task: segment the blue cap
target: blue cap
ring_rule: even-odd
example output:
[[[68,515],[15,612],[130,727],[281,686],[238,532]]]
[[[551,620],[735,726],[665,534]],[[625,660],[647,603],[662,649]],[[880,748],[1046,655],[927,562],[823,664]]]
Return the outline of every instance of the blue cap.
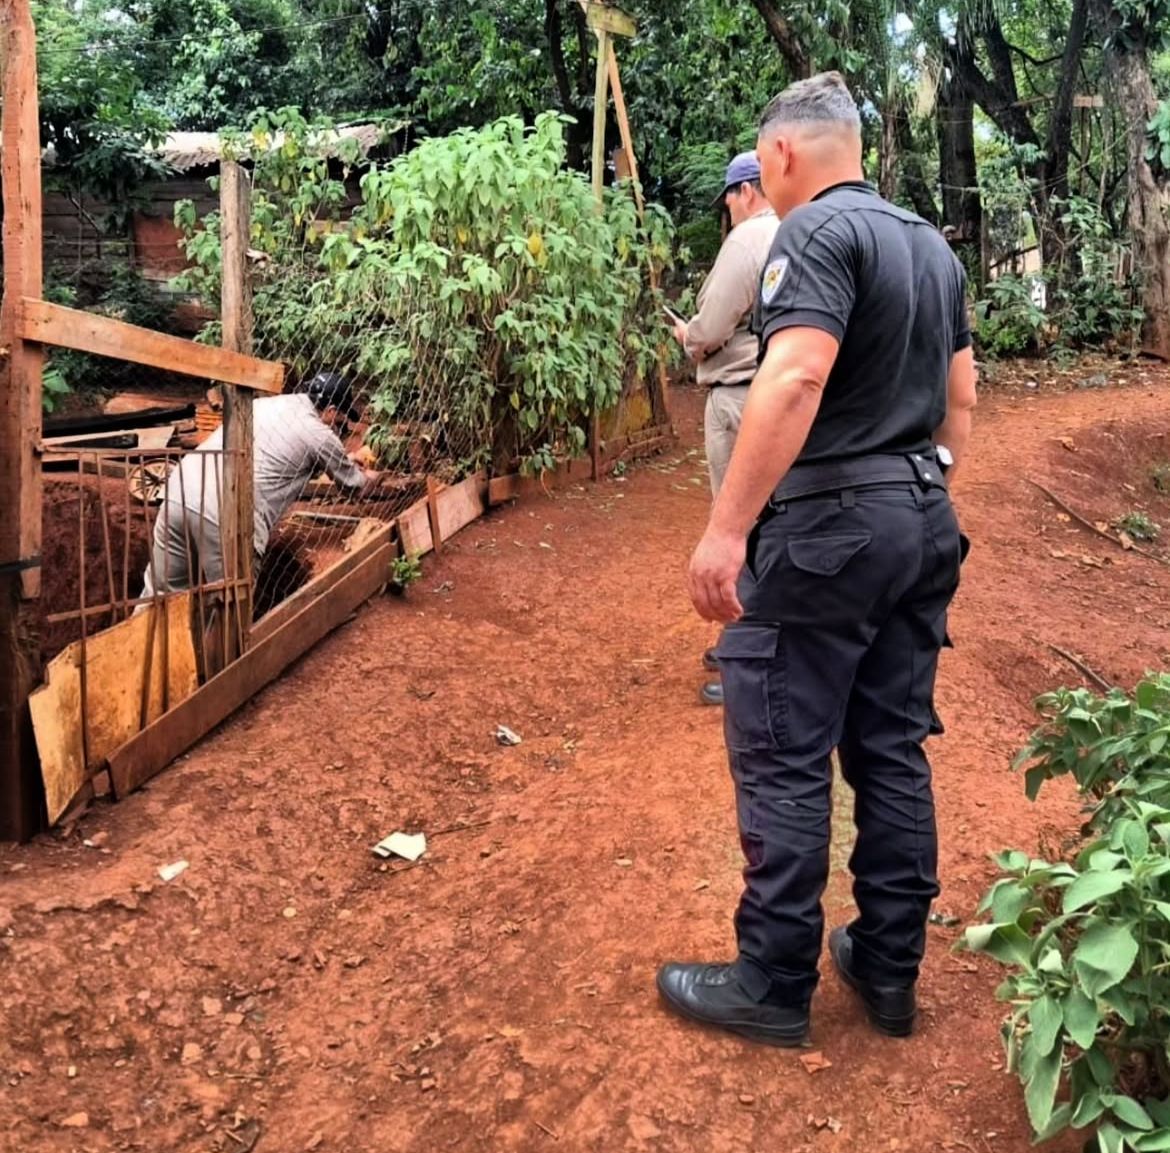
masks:
[[[729,164],[726,171],[724,187],[712,203],[720,204],[730,189],[737,188],[744,183],[760,182],[761,172],[757,153],[753,150],[741,153],[734,157]]]

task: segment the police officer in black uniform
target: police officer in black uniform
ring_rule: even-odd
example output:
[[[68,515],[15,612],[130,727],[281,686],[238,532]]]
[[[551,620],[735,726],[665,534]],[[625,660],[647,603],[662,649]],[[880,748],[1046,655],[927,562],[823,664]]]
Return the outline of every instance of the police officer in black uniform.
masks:
[[[768,1043],[791,1046],[805,1041],[823,934],[821,899],[829,868],[831,753],[837,747],[845,777],[855,792],[856,845],[850,860],[858,916],[830,933],[830,954],[841,979],[859,995],[875,1028],[895,1037],[911,1033],[929,907],[937,892],[937,844],[930,769],[922,745],[932,726],[932,697],[947,608],[959,579],[960,535],[943,474],[966,450],[975,398],[975,374],[961,266],[936,228],[884,200],[862,179],[860,119],[841,76],[829,72],[791,85],[764,110],[757,143],[764,191],[783,222],[763,273],[756,316],[762,354],[725,481],[690,567],[690,593],[700,615],[727,624],[717,649],[725,691],[725,735],[736,792],[746,883],[735,921],[739,955],[732,964],[666,964],[657,977],[667,1005],[692,1018]]]

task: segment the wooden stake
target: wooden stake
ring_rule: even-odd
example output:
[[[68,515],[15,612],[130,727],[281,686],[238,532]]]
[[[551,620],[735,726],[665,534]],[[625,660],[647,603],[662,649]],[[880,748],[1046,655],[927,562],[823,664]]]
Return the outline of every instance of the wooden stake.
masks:
[[[0,305],[0,839],[29,839],[44,823],[43,793],[28,707],[28,696],[41,674],[38,604],[41,584],[42,482],[37,450],[42,430],[42,356],[39,346],[24,344],[18,333],[22,297],[42,295],[42,210],[35,37],[29,0],[0,0],[0,45],[3,220],[3,299]]]
[[[614,47],[611,41],[608,47],[608,74],[613,93],[620,135],[624,152],[631,171],[636,203],[640,220],[644,220],[645,204],[617,60]],[[655,422],[662,423],[669,421],[669,380],[664,363],[665,351],[661,346],[659,350],[657,378],[658,384],[657,396],[651,389],[651,401]],[[656,293],[659,287],[658,271],[652,256],[649,263],[649,277],[652,290]]]
[[[608,75],[609,33],[603,29],[597,29],[598,49],[596,75],[592,162],[592,177],[593,189],[599,209],[603,201],[604,191],[604,178],[605,134],[607,114],[609,73]]]
[[[227,591],[225,605],[225,622],[231,622],[232,643],[224,657],[230,661],[247,649],[252,619],[251,585],[254,532],[253,456],[254,452],[253,400],[251,390],[224,384],[223,389],[224,462],[223,467],[222,543],[227,580],[242,579],[245,583]],[[220,171],[221,239],[223,270],[221,304],[223,347],[232,351],[251,355],[253,332],[251,289],[247,260],[250,234],[250,191],[246,173],[236,160],[223,160]]]
[[[427,502],[427,507],[434,553],[439,554],[442,550],[442,537],[438,501],[438,496],[441,486],[434,476],[428,475],[426,480]]]

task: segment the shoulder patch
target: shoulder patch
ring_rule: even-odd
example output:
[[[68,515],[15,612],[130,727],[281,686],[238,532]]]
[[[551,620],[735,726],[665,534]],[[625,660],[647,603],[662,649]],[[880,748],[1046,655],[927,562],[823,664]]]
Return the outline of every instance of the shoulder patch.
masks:
[[[761,300],[766,305],[770,304],[775,297],[781,285],[789,265],[789,259],[786,255],[769,262],[765,269],[761,281]]]

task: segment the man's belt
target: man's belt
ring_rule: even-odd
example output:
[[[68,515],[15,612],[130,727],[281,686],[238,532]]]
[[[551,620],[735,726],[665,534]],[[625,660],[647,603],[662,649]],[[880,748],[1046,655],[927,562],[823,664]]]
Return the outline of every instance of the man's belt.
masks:
[[[924,488],[946,487],[944,476],[935,448],[907,454],[874,454],[845,460],[794,465],[772,493],[771,501],[779,503],[847,489],[895,483],[917,484]]]
[[[712,381],[706,386],[710,389],[722,387],[731,387],[750,386],[754,378],[754,376],[732,381]]]

